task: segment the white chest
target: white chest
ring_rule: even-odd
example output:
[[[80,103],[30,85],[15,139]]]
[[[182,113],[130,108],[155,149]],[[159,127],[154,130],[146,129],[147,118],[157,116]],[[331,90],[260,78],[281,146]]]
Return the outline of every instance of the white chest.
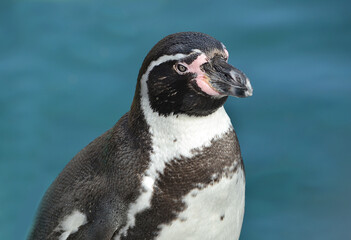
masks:
[[[188,240],[238,240],[239,238],[244,215],[245,195],[245,179],[243,171],[239,168],[235,174],[230,178],[223,178],[217,183],[206,187],[200,190],[194,190],[184,197],[183,200],[187,207],[184,211],[179,214],[177,219],[167,225],[163,225],[159,234],[156,240],[175,240],[179,239]]]

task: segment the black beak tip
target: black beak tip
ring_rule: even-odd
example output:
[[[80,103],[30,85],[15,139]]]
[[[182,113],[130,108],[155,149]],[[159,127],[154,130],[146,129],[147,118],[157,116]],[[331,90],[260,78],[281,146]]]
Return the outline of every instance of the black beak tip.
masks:
[[[245,88],[240,88],[242,89],[235,88],[234,90],[233,88],[233,92],[232,90],[229,95],[240,98],[244,98],[252,96],[252,91],[249,91],[249,90]]]
[[[228,95],[240,98],[244,98],[249,97],[253,95],[253,89],[251,85],[250,81],[246,76],[245,79],[241,78],[241,81],[236,81],[236,84],[233,84],[228,92]]]

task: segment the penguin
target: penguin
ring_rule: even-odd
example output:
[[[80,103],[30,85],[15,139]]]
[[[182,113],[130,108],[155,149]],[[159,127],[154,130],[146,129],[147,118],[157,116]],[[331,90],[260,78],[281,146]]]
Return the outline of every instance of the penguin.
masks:
[[[167,36],[158,42],[149,52],[143,62],[138,75],[135,94],[130,110],[110,129],[86,146],[70,161],[48,189],[42,200],[28,238],[30,240],[158,240],[239,240],[244,213],[245,199],[245,172],[240,148],[236,134],[223,105],[229,96],[241,98],[252,96],[253,90],[249,80],[243,72],[228,64],[229,53],[223,43],[206,34],[197,32],[182,32]]]

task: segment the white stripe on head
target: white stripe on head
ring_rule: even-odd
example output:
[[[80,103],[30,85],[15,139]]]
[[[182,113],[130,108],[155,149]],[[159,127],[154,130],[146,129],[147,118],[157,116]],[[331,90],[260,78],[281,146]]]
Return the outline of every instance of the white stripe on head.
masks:
[[[183,114],[176,115],[172,114],[166,117],[160,115],[151,108],[149,100],[147,82],[149,74],[154,67],[168,61],[179,60],[189,55],[181,54],[174,55],[165,55],[152,62],[140,79],[141,83],[141,107],[148,125],[152,143],[152,151],[150,154],[150,162],[148,167],[143,174],[143,178],[141,184],[140,194],[136,201],[130,204],[128,209],[128,218],[127,223],[116,236],[114,240],[118,240],[127,234],[128,229],[135,226],[135,218],[137,214],[150,207],[154,188],[154,184],[158,178],[163,172],[167,163],[175,159],[179,159],[182,157],[190,158],[196,154],[194,149],[200,150],[211,145],[211,141],[219,138],[224,134],[232,129],[230,120],[223,107],[220,108],[215,112],[207,116],[196,117]],[[200,50],[192,50],[198,54]]]
[[[143,99],[147,98],[148,102],[149,101],[148,97],[148,93],[147,84],[146,82],[149,74],[153,68],[165,62],[177,60],[179,60],[187,56],[188,55],[182,54],[177,54],[175,55],[165,55],[160,57],[156,60],[151,62],[148,67],[146,71],[142,76],[140,80],[141,82],[141,95],[142,101],[143,103]]]
[[[192,49],[192,52],[202,54],[203,52],[201,50],[197,49]]]
[[[59,238],[59,240],[66,240],[69,236],[71,234],[77,232],[79,227],[87,223],[87,220],[86,215],[77,210],[75,210],[69,215],[64,217],[64,219],[60,223],[55,229],[56,232],[60,231],[64,231],[63,232]]]

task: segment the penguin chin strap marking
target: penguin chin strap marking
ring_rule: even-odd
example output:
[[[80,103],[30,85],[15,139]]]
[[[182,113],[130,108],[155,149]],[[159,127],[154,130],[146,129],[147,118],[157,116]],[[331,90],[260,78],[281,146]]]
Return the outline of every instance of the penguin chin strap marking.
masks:
[[[155,61],[151,62],[145,73],[141,76],[141,107],[148,125],[151,136],[153,149],[150,155],[150,162],[146,171],[144,172],[141,184],[140,194],[136,201],[130,204],[127,217],[127,224],[119,231],[114,240],[120,240],[122,236],[126,236],[129,229],[134,227],[136,215],[141,212],[150,207],[154,188],[154,184],[159,176],[163,172],[167,162],[182,157],[191,157],[205,147],[210,146],[211,141],[219,138],[228,131],[232,129],[230,120],[223,107],[220,108],[215,112],[207,116],[200,117],[190,116],[182,114],[177,115],[161,116],[151,108],[148,95],[147,82],[150,71],[156,66],[164,62],[174,60],[178,60],[188,56],[183,54],[178,54],[174,55],[168,55],[162,56]],[[177,139],[176,143],[173,139]]]
[[[63,232],[59,238],[59,240],[66,240],[69,236],[71,234],[77,232],[79,227],[87,223],[87,220],[86,215],[77,210],[74,210],[71,214],[64,217],[64,218],[60,224],[56,227],[54,231],[57,232],[63,231],[61,232]]]

